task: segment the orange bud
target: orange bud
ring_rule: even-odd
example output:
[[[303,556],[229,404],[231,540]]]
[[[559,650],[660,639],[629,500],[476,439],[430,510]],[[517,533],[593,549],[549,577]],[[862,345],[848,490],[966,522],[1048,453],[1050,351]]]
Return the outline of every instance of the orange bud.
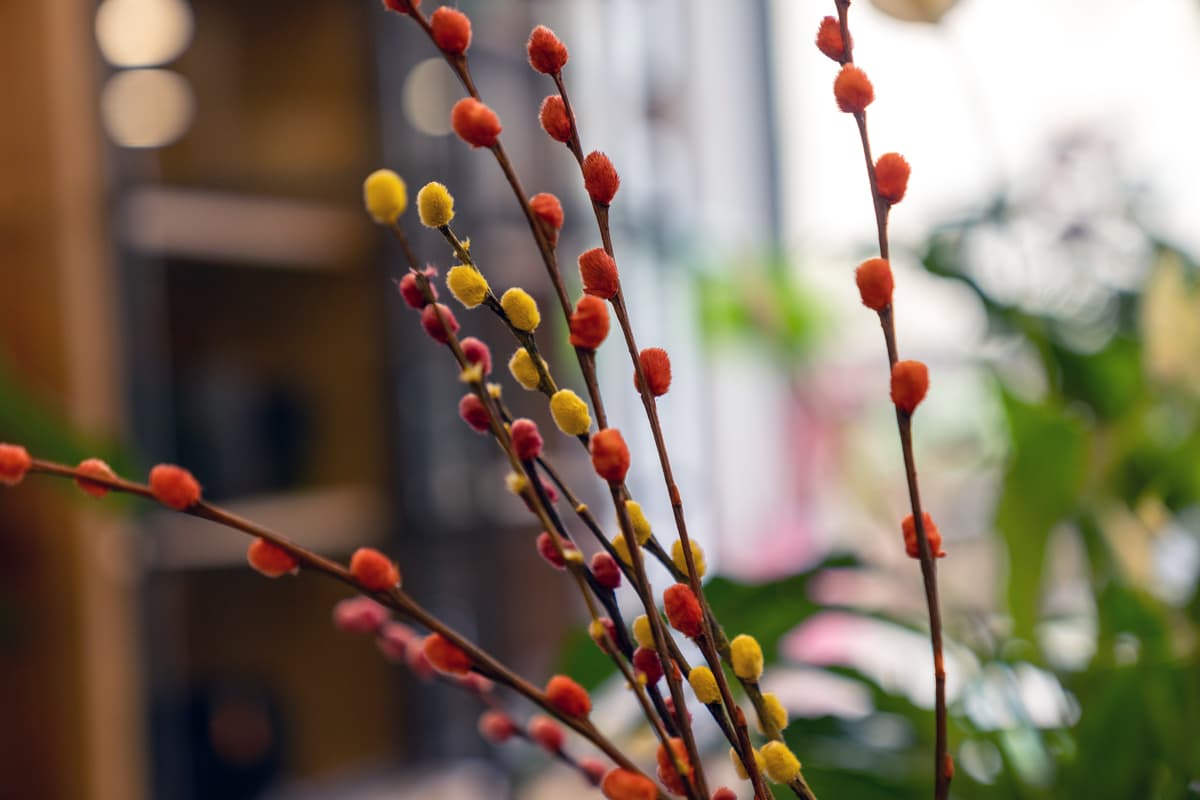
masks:
[[[661,348],[648,348],[641,351],[639,358],[642,373],[647,380],[651,394],[657,397],[666,394],[669,389],[671,381],[671,367],[669,357],[666,351]],[[635,389],[641,391],[635,370],[634,379]]]
[[[726,787],[720,787],[712,795],[711,800],[737,800],[736,792]]]
[[[602,792],[607,800],[655,800],[658,796],[658,790],[654,782],[645,776],[635,772],[619,768],[615,768],[606,774],[601,784]]]
[[[21,482],[32,464],[32,460],[24,446],[0,443],[0,483],[10,486],[15,486]]]
[[[486,105],[472,97],[467,97],[458,101],[452,109],[451,116],[451,124],[454,131],[463,141],[476,148],[494,146],[498,140],[502,127],[499,119],[495,112]]]
[[[252,541],[247,550],[247,559],[251,567],[263,575],[270,578],[276,578],[286,574],[295,574],[299,569],[299,562],[295,556],[281,547],[263,538],[259,537]]]
[[[581,771],[585,774],[592,785],[599,787],[602,781],[609,768],[607,764],[597,758],[591,757],[583,757],[578,760],[578,764]]]
[[[610,205],[619,188],[620,182],[619,176],[608,156],[597,150],[587,155],[582,166],[585,185],[587,191],[594,201],[602,205]]]
[[[480,734],[484,739],[493,744],[501,744],[507,741],[517,734],[518,730],[517,726],[510,716],[502,711],[492,709],[483,712],[479,718],[477,726]]]
[[[564,215],[561,203],[553,193],[540,193],[533,196],[530,200],[530,208],[536,218],[540,221],[551,245],[557,244],[559,233],[564,223]]]
[[[383,0],[384,7],[392,11],[403,14],[408,14],[413,10],[419,7],[421,0]]]
[[[948,781],[953,779],[955,772],[955,768],[953,756],[949,753],[945,753],[944,757],[943,774]]]
[[[545,715],[536,715],[529,721],[527,729],[530,739],[550,753],[557,753],[561,751],[565,743],[565,733],[560,725],[553,719]]]
[[[439,48],[452,55],[461,55],[469,48],[471,41],[471,24],[469,18],[460,11],[446,7],[440,7],[434,11],[430,18],[433,39]]]
[[[647,684],[652,685],[656,683],[662,678],[664,673],[660,657],[654,649],[639,646],[634,652],[632,662],[635,669],[645,675]]]
[[[703,632],[703,617],[699,602],[691,588],[685,584],[677,583],[667,589],[664,593],[664,609],[671,626],[690,638],[699,637]]]
[[[927,366],[923,362],[912,360],[898,361],[892,369],[891,384],[891,397],[897,408],[908,414],[912,414],[925,397],[929,386],[929,378]]]
[[[540,455],[544,444],[537,425],[531,420],[524,418],[520,418],[513,421],[510,428],[511,439],[518,458],[523,461],[535,460]]]
[[[341,601],[334,606],[332,616],[335,627],[344,632],[358,634],[376,634],[391,615],[388,609],[370,598],[361,595]],[[400,630],[410,630],[405,625]]]
[[[621,585],[622,574],[616,561],[607,552],[601,551],[594,554],[591,561],[591,572],[601,586],[610,589],[616,589]]]
[[[198,502],[201,496],[201,486],[188,470],[174,465],[160,464],[151,469],[149,480],[151,491],[156,500],[169,507],[182,511]]]
[[[442,344],[448,344],[450,334],[456,333],[460,327],[451,309],[440,303],[425,305],[421,317],[421,324],[426,333],[433,339]]]
[[[423,640],[422,649],[425,656],[433,667],[442,673],[456,675],[466,674],[471,669],[472,663],[470,656],[463,650],[439,633],[432,633]]]
[[[670,751],[665,744],[660,744],[656,756],[659,777],[671,792],[680,795],[685,795],[687,790],[675,765],[676,760],[681,765],[685,776],[690,780],[693,773],[685,746],[682,740],[676,737],[669,740]]]
[[[904,198],[911,170],[910,166],[903,156],[897,153],[886,153],[879,158],[875,165],[876,183],[880,197],[892,204],[898,203]]]
[[[911,514],[902,519],[902,531],[906,552],[911,558],[920,558],[919,542],[913,516]],[[942,549],[942,537],[937,527],[932,520],[928,512],[922,512],[923,525],[931,552],[935,558],[945,557],[946,553]]]
[[[81,462],[77,467],[77,471],[89,475],[114,480],[117,476],[105,462],[96,458],[90,458]],[[93,497],[102,498],[110,491],[108,487],[102,484],[82,478],[76,478],[75,483],[82,490]]]
[[[468,363],[479,365],[484,375],[490,374],[492,370],[492,360],[490,350],[487,345],[476,337],[468,337],[460,340],[460,346]]]
[[[839,63],[845,63],[845,49],[839,20],[831,16],[826,16],[821,21],[815,41],[819,50],[829,58]]]
[[[424,296],[417,284],[415,274],[410,271],[404,275],[398,284],[399,291],[408,306],[415,309],[423,309],[427,304]],[[433,281],[437,276],[437,270],[430,265],[422,272],[430,280],[429,287],[432,297],[436,300],[438,295],[436,286]]]
[[[537,537],[536,548],[540,556],[552,566],[560,570],[564,569],[566,565],[564,554],[577,549],[573,543],[555,534],[544,531]],[[558,545],[556,549],[555,545],[556,538]]]
[[[527,44],[527,49],[529,62],[533,69],[544,74],[557,74],[568,61],[568,50],[551,29],[540,25],[533,29]]]
[[[608,309],[603,300],[591,294],[585,294],[578,302],[575,311],[569,316],[570,343],[575,346],[594,350],[600,346],[608,335],[610,324]]]
[[[593,466],[597,474],[611,484],[622,484],[630,466],[630,452],[619,430],[612,428],[606,428],[590,436],[589,447]]]
[[[484,404],[477,395],[472,392],[464,395],[460,400],[458,408],[460,416],[466,424],[478,433],[485,434],[491,430],[490,424],[491,416]]]
[[[856,269],[855,277],[862,301],[865,306],[877,311],[881,311],[891,305],[894,286],[894,282],[889,262],[880,258],[873,258],[864,262]]]
[[[835,98],[840,109],[847,113],[861,113],[873,102],[874,98],[873,88],[865,72],[851,64],[845,64],[835,80],[834,87]]]
[[[571,139],[571,126],[564,102],[560,95],[549,95],[544,100],[539,111],[539,119],[542,129],[552,138],[559,142],[566,143]]]
[[[607,300],[612,298],[620,288],[619,277],[615,261],[601,248],[594,248],[581,254],[578,261],[581,276],[585,293]]]
[[[368,591],[381,592],[400,586],[401,578],[398,567],[382,553],[372,548],[363,547],[355,551],[350,560],[349,569],[355,580]]]
[[[590,712],[592,707],[590,698],[586,690],[576,682],[567,676],[559,674],[552,677],[546,685],[545,693],[549,702],[566,716],[585,718]]]

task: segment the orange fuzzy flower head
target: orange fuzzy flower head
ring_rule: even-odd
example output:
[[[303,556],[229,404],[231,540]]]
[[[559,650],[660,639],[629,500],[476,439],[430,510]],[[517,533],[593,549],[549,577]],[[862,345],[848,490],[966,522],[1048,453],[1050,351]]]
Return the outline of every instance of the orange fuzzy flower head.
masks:
[[[332,614],[335,627],[344,632],[356,634],[375,635],[388,620],[391,614],[384,606],[365,596],[357,596],[340,601],[334,606]]]
[[[937,527],[928,512],[922,512],[923,525],[932,555],[936,558],[946,557],[946,553],[942,549],[942,537]],[[902,521],[902,531],[906,552],[910,557],[916,559],[920,557],[919,542],[913,516],[909,514]]]
[[[471,41],[471,24],[469,18],[460,11],[446,7],[440,7],[434,11],[430,18],[433,39],[439,48],[451,55],[462,55],[469,48]]]
[[[629,450],[619,430],[612,427],[598,431],[590,437],[589,446],[593,466],[597,474],[611,484],[622,484],[629,469],[631,459]]]
[[[557,753],[561,751],[565,743],[565,733],[560,725],[553,719],[545,715],[535,715],[528,723],[527,732],[531,740],[550,753]]]
[[[639,358],[641,370],[646,379],[651,394],[657,397],[666,394],[669,389],[671,381],[671,367],[669,357],[666,351],[661,348],[648,348],[641,351]],[[635,370],[634,379],[635,390],[641,391]]]
[[[610,299],[616,294],[620,287],[619,277],[615,261],[601,248],[594,248],[582,254],[578,260],[579,267],[585,293],[606,300]]]
[[[491,147],[495,145],[502,130],[501,122],[495,112],[483,103],[470,96],[457,101],[451,112],[451,125],[456,134],[465,142],[473,147]]]
[[[597,582],[603,587],[614,590],[620,586],[622,578],[621,570],[613,557],[606,552],[601,551],[594,554],[591,561],[591,571]]]
[[[897,362],[893,368],[891,379],[891,397],[896,407],[907,414],[912,414],[925,397],[929,386],[929,376],[927,367],[923,362],[912,360]]]
[[[80,473],[91,476],[109,479],[116,479],[116,475],[106,462],[96,458],[90,458],[81,462],[76,468]],[[74,482],[81,490],[96,498],[102,498],[110,491],[108,487],[100,483],[81,477],[77,477]]]
[[[605,775],[610,767],[604,762],[597,758],[591,757],[583,757],[578,760],[579,768],[587,777],[590,783],[595,787],[599,787]]]
[[[610,327],[609,312],[603,299],[586,293],[580,300],[569,319],[570,335],[570,343],[575,346],[594,350],[600,346],[608,335]]]
[[[523,461],[530,461],[540,456],[544,443],[536,423],[529,419],[519,418],[512,422],[510,430],[511,439],[518,458]]]
[[[503,744],[517,734],[518,728],[510,716],[503,711],[492,709],[484,712],[479,718],[477,727],[480,734],[484,739],[493,744]]]
[[[359,548],[351,557],[349,568],[353,577],[363,588],[373,592],[384,592],[400,585],[401,577],[398,567],[382,553],[372,548]]]
[[[433,339],[442,344],[448,344],[450,335],[458,331],[460,327],[451,309],[442,303],[434,303],[425,306],[421,315],[421,324],[426,333]]]
[[[582,167],[584,177],[585,187],[591,198],[601,205],[610,205],[619,188],[620,182],[619,176],[608,156],[598,151],[594,151],[586,156]]]
[[[839,20],[831,16],[825,16],[821,22],[815,40],[818,49],[829,58],[839,63],[845,63],[845,49]]]
[[[602,793],[607,800],[655,800],[658,796],[658,789],[654,782],[645,776],[632,771],[620,768],[615,768],[606,774],[601,785]]]
[[[880,258],[872,258],[862,263],[855,271],[855,277],[862,301],[865,306],[876,311],[881,311],[891,305],[894,286],[893,275],[888,261]]]
[[[15,486],[21,482],[32,464],[32,460],[24,446],[0,443],[0,484]]]
[[[171,508],[182,511],[198,502],[201,496],[201,486],[188,470],[174,465],[160,464],[151,469],[149,480],[151,491],[156,500]]]
[[[471,658],[466,652],[439,633],[432,633],[423,640],[422,649],[426,658],[432,666],[440,672],[453,675],[463,675],[469,672],[472,665]]]
[[[690,587],[684,584],[678,583],[665,590],[663,599],[664,609],[671,626],[690,638],[699,637],[703,632],[703,616],[698,600]]]
[[[251,567],[266,577],[275,578],[288,574],[296,574],[299,569],[299,563],[296,557],[282,548],[263,538],[259,537],[252,541],[247,550],[247,560]]]
[[[538,535],[536,542],[536,548],[540,556],[552,566],[557,569],[561,570],[565,569],[566,563],[565,557],[571,551],[577,550],[574,544],[555,534],[544,531]]]
[[[542,225],[550,244],[555,245],[558,239],[559,233],[564,223],[564,215],[561,203],[553,193],[539,193],[530,198],[530,209]]]
[[[874,101],[873,87],[865,72],[851,64],[845,64],[835,80],[834,87],[835,98],[840,109],[847,113],[861,113]]]
[[[654,685],[663,677],[664,673],[661,661],[656,650],[639,646],[634,652],[632,662],[636,671],[644,675],[648,685]]]
[[[550,704],[567,716],[581,718],[585,717],[590,713],[592,706],[590,698],[586,690],[576,682],[567,676],[559,674],[552,677],[546,685],[545,693]]]
[[[658,771],[658,777],[671,792],[678,795],[685,795],[687,790],[675,765],[676,761],[681,765],[685,775],[690,781],[693,772],[684,743],[680,738],[669,739],[670,751],[665,744],[660,744],[656,756]]]
[[[559,142],[565,143],[571,140],[571,126],[564,102],[559,95],[549,95],[544,100],[540,108],[539,121],[544,131],[553,139]]]
[[[552,75],[559,72],[568,61],[568,51],[566,47],[550,28],[540,25],[533,29],[528,41],[527,48],[529,62],[533,69],[540,73]]]
[[[903,156],[897,153],[886,153],[878,159],[875,166],[876,180],[879,195],[890,204],[897,204],[904,198],[911,169],[909,164]]]

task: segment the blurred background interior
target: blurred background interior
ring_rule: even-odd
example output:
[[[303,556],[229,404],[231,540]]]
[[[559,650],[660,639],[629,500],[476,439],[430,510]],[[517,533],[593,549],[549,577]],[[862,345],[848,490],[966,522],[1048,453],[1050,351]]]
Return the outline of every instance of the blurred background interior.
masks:
[[[335,558],[368,543],[397,555],[412,594],[537,682],[564,665],[605,697],[597,719],[645,756],[632,705],[588,642],[571,588],[536,556],[530,519],[503,487],[501,458],[456,418],[457,377],[390,285],[403,271],[398,251],[361,211],[362,177],[386,165],[416,186],[439,179],[458,197],[457,223],[496,287],[522,285],[554,308],[535,248],[494,162],[450,134],[447,113],[462,91],[418,28],[373,0],[51,0],[0,4],[0,103],[0,439],[65,462],[97,453],[130,477],[163,460],[189,465],[212,498]],[[1199,111],[1200,5],[1194,0],[866,0],[853,5],[854,44],[878,92],[870,117],[875,152],[902,151],[914,167],[908,198],[891,215],[901,352],[930,363],[934,384],[915,431],[924,492],[951,555],[942,562],[957,798],[1200,798],[1200,464]],[[906,498],[876,321],[857,301],[850,270],[873,250],[874,226],[856,130],[831,100],[834,67],[810,43],[831,2],[812,0],[463,0],[474,25],[471,65],[528,191],[555,191],[567,207],[562,260],[598,244],[572,158],[538,129],[535,111],[552,84],[526,67],[523,44],[534,23],[551,25],[571,48],[567,75],[586,147],[607,150],[623,176],[613,227],[639,341],[671,351],[676,383],[661,405],[692,528],[709,553],[711,598],[728,631],[755,631],[769,649],[771,685],[794,714],[788,735],[821,797],[925,797],[932,740],[932,685],[918,570],[899,545]],[[526,748],[488,749],[474,732],[474,701],[412,676],[330,625],[330,607],[347,592],[312,575],[268,582],[246,569],[239,535],[119,497],[96,503],[63,485],[36,478],[0,497],[0,798],[245,798],[588,797],[578,777]],[[671,518],[623,351],[612,343],[599,354],[611,415],[635,448],[632,489],[664,536]],[[562,381],[580,389],[561,320],[547,310],[542,342]],[[554,455],[587,497],[601,499],[577,450],[555,444]],[[458,315],[505,362],[511,346],[490,318]],[[443,240],[409,225],[420,256],[444,269],[453,263]],[[546,422],[542,401],[506,384],[516,412]],[[732,781],[715,731],[700,727],[720,783]]]

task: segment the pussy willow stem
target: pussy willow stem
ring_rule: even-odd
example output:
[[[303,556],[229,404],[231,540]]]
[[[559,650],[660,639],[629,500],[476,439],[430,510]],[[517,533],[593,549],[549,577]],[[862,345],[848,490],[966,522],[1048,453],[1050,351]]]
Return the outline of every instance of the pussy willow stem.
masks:
[[[277,532],[201,499],[179,513],[210,521],[251,536],[261,538],[293,556],[301,566],[336,580],[370,597],[429,630],[440,634],[468,654],[476,671],[515,691],[588,740],[623,768],[643,774],[633,763],[588,720],[565,715],[549,702],[545,694],[502,663],[462,636],[423,608],[399,587],[381,592],[372,591],[361,585],[345,567],[300,545]],[[119,478],[108,478],[83,472],[64,464],[42,459],[33,459],[29,471],[63,478],[78,479],[116,491],[149,499],[155,499],[149,486]],[[671,800],[661,789],[658,793],[659,800]]]
[[[925,528],[912,443],[911,415],[896,407],[896,419],[900,438],[910,503],[918,544],[918,552],[929,619],[935,682],[935,800],[948,799],[951,773],[948,751],[947,714],[942,624],[939,599],[936,563]],[[868,135],[865,111],[854,114],[861,140],[876,219],[880,258],[889,258],[887,222],[890,206],[880,194]],[[885,340],[890,370],[898,362],[898,354],[893,309],[889,306],[879,311],[879,317]],[[853,56],[848,21],[849,0],[835,0],[843,43],[845,64],[853,64]]]

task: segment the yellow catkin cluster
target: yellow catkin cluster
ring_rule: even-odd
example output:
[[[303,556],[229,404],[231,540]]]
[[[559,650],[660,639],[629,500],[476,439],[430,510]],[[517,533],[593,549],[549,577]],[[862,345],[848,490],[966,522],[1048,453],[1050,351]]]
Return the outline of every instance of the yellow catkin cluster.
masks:
[[[689,540],[693,561],[698,576],[703,577],[706,573],[706,563],[704,553],[699,544],[693,540]],[[676,540],[672,546],[672,560],[678,570],[686,575],[688,571],[682,541]]]
[[[720,701],[720,691],[714,674],[709,667],[700,665],[692,668],[688,675],[688,680],[698,700],[706,705]]]
[[[591,420],[588,408],[585,402],[570,389],[561,389],[550,398],[550,410],[555,423],[563,433],[573,436],[579,436],[587,433],[591,424]]]
[[[643,545],[648,541],[652,534],[652,529],[639,503],[632,500],[627,500],[625,504],[628,517],[635,536],[639,544]]]
[[[520,331],[531,332],[537,328],[540,322],[540,314],[535,300],[523,289],[515,287],[506,291],[500,299],[500,304],[512,325]]]
[[[509,491],[515,495],[520,495],[528,488],[528,480],[525,476],[515,472],[509,472],[506,476],[506,485]]]
[[[731,662],[735,674],[742,680],[753,682],[757,682],[762,675],[764,664],[764,659],[761,647],[755,638],[746,634],[741,634],[733,639],[730,645]]]
[[[745,769],[740,756],[737,750],[731,748],[730,756],[736,772],[739,778],[743,780],[748,780],[749,776]],[[754,759],[760,772],[765,769],[765,761],[762,753],[757,750],[753,750]]]
[[[617,534],[612,540],[612,545],[620,560],[629,566],[632,566],[632,557],[627,543],[623,534]]]
[[[639,646],[651,649],[655,647],[651,624],[647,615],[643,614],[638,616],[633,623],[632,630],[634,638]]]
[[[458,265],[451,268],[447,274],[446,279],[447,286],[452,295],[466,308],[475,308],[483,302],[489,291],[489,286],[483,275],[475,268],[465,265]]]
[[[516,381],[526,389],[531,390],[536,390],[540,383],[539,373],[528,351],[523,348],[519,348],[510,359],[508,364],[510,372]],[[546,361],[542,359],[543,368],[548,372],[549,367]]]
[[[387,169],[380,169],[371,173],[365,180],[363,185],[364,203],[368,212],[377,223],[391,225],[406,210],[408,201],[406,184],[394,171]]]
[[[760,754],[765,764],[765,772],[771,780],[783,784],[790,783],[799,776],[801,769],[801,763],[784,742],[773,741],[764,745]]]
[[[437,182],[431,182],[424,185],[417,195],[418,212],[422,224],[431,228],[438,228],[448,225],[454,216],[454,199],[445,186]]]
[[[787,711],[775,693],[764,693],[762,698],[765,714],[769,722],[773,724],[778,731],[782,731],[787,728],[789,721],[789,716]],[[759,727],[759,731],[765,735],[768,734],[760,720]]]

